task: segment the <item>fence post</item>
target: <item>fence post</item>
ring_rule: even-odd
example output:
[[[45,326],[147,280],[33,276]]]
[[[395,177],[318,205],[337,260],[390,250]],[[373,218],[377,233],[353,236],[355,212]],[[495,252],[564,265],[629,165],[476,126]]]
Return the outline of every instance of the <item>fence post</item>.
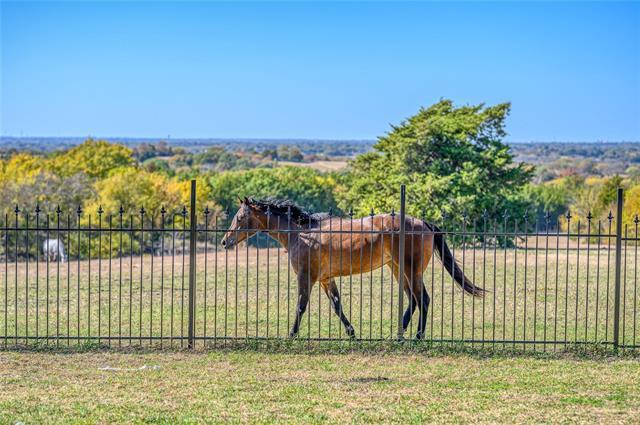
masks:
[[[614,316],[614,350],[618,351],[620,340],[619,342],[620,330],[620,309],[621,287],[621,270],[622,266],[621,262],[622,256],[622,223],[623,201],[623,189],[618,187],[617,194],[616,232],[615,257],[615,283]]]
[[[398,330],[397,334],[398,340],[402,340],[404,331],[403,326],[403,313],[404,305],[403,307],[404,295],[404,264],[405,242],[405,217],[406,189],[405,184],[401,185],[400,198],[400,224],[399,245],[398,292]]]
[[[189,257],[189,277],[188,306],[189,310],[188,315],[188,348],[193,348],[195,339],[195,285],[196,263],[196,180],[191,180],[190,207],[190,234]]]

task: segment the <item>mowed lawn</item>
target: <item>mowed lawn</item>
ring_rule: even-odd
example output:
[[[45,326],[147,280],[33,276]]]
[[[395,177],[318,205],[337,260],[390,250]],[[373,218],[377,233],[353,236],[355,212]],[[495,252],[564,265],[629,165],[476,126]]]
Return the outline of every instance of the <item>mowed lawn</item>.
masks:
[[[546,358],[527,356],[483,358],[467,354],[368,353],[322,354],[223,350],[210,352],[159,351],[141,352],[98,351],[78,353],[17,351],[0,353],[0,423],[206,423],[216,422],[307,423],[311,422],[482,423],[568,423],[637,423],[640,413],[640,360],[631,358]]]

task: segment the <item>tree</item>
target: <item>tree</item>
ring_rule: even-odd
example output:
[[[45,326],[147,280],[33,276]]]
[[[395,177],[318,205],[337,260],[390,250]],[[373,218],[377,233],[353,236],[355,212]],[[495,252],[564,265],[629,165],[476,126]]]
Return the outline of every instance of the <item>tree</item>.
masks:
[[[306,209],[315,212],[327,211],[332,207],[335,211],[337,206],[334,195],[336,188],[336,182],[331,176],[323,174],[310,168],[286,166],[271,169],[263,168],[241,171],[232,171],[213,175],[210,182],[212,189],[211,196],[217,204],[234,212],[237,208],[237,198],[246,196],[260,198],[270,197],[291,199]]]
[[[555,223],[559,217],[566,213],[573,201],[571,194],[564,186],[556,180],[551,182],[535,185],[531,184],[526,186],[524,193],[525,198],[528,199],[531,204],[532,209],[538,216],[541,219],[548,214],[551,223]]]
[[[0,209],[4,212],[14,209],[15,204],[23,211],[33,212],[37,205],[43,213],[52,213],[59,206],[65,211],[74,210],[93,194],[91,183],[85,173],[79,173],[67,176],[59,176],[48,169],[48,163],[46,159],[26,154],[16,154],[6,161],[0,161]]]
[[[220,171],[243,168],[249,168],[253,166],[250,158],[245,157],[233,152],[229,152],[224,148],[219,146],[215,146],[208,149],[204,152],[193,155],[193,164],[198,166],[203,170],[211,170]]]
[[[92,178],[104,178],[114,169],[128,166],[134,164],[133,151],[125,146],[105,141],[97,141],[89,139],[82,144],[63,152],[51,159],[50,169],[60,176],[70,176],[81,172]]]
[[[408,193],[408,213],[419,216],[424,208],[428,220],[440,220],[444,213],[460,216],[465,209],[472,216],[480,216],[485,209],[497,216],[506,208],[512,209],[523,208],[523,201],[518,196],[522,189],[532,178],[533,168],[522,163],[514,163],[510,148],[502,142],[506,135],[505,122],[510,110],[510,104],[506,103],[493,106],[477,105],[455,107],[451,101],[445,99],[427,108],[420,109],[417,114],[396,126],[386,135],[378,139],[373,151],[359,156],[350,165],[351,170],[343,182],[347,188],[341,199],[341,207],[348,208],[351,204],[360,214],[367,214],[372,207],[378,212],[387,212],[399,205],[399,189],[401,184],[406,184]]]
[[[638,228],[635,220],[640,212],[640,185],[637,185],[625,192],[625,201],[623,213],[623,224],[628,225],[627,229],[629,236],[638,237]]]
[[[623,187],[623,179],[618,175],[614,176],[606,179],[605,180],[598,194],[597,199],[596,207],[602,210],[605,210],[609,208],[613,209],[613,205],[615,204],[617,197],[617,191],[619,187]]]
[[[96,214],[100,206],[108,214],[117,214],[121,206],[127,215],[131,214],[135,216],[139,213],[141,207],[144,207],[148,214],[158,214],[163,205],[168,211],[179,211],[183,204],[183,197],[182,188],[172,183],[170,179],[164,175],[150,172],[137,168],[129,167],[119,169],[108,177],[97,182],[95,186],[97,192],[95,199],[85,205],[86,214]]]

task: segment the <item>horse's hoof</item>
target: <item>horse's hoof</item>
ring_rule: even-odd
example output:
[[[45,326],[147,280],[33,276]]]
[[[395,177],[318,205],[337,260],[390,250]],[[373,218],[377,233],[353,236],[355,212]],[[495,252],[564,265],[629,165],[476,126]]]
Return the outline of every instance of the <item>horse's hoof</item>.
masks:
[[[424,333],[422,332],[417,332],[416,336],[416,340],[420,340],[424,339]]]
[[[346,332],[350,339],[355,339],[355,331],[353,327],[351,326],[350,326],[346,328]]]

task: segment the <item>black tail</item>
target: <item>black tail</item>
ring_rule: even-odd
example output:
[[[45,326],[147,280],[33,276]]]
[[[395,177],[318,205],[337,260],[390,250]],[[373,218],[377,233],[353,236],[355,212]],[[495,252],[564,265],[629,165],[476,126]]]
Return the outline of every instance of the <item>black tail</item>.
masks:
[[[478,297],[484,297],[485,289],[476,286],[466,277],[458,265],[445,241],[441,230],[434,224],[425,223],[434,233],[434,244],[437,252],[445,268],[459,286],[460,285],[463,290],[472,295]]]

